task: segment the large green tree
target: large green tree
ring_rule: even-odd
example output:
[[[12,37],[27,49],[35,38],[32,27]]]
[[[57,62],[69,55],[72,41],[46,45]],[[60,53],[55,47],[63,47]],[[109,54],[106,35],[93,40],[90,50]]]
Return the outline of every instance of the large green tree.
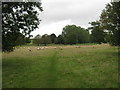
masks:
[[[89,30],[91,30],[91,42],[102,44],[100,43],[105,42],[105,33],[102,27],[101,26],[99,21],[93,21],[95,22],[90,22],[91,26],[90,28],[89,26]]]
[[[100,20],[101,24],[105,31],[106,29],[108,32],[108,36],[107,37],[109,38],[107,38],[111,45],[115,45],[120,46],[120,1],[118,2],[112,2],[106,5],[105,9],[103,10],[101,16],[100,15]]]
[[[2,50],[5,51],[12,51],[14,46],[18,45],[17,44],[16,42],[19,37],[17,37],[21,34],[27,37],[29,37],[31,32],[31,31],[35,30],[38,26],[40,22],[39,17],[39,13],[37,12],[42,11],[41,2],[2,2]]]
[[[78,27],[75,25],[68,25],[64,27],[62,33],[63,36],[66,44],[76,44],[77,42],[77,32],[79,27]]]
[[[85,29],[80,27],[77,34],[78,38],[78,43],[89,43],[90,41],[90,36],[89,31],[88,31]]]
[[[66,45],[67,44],[72,44],[81,43],[85,43],[89,41],[89,33],[86,29],[79,27],[81,26],[72,25],[68,25],[64,27],[63,30],[62,35],[64,39]]]
[[[16,45],[24,45],[26,43],[26,39],[25,36],[20,33],[18,36],[17,40],[15,41]]]

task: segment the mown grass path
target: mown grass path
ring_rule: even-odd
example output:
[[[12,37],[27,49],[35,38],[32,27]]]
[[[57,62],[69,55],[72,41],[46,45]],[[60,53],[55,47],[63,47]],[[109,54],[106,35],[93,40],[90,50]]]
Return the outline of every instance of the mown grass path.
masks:
[[[47,80],[48,82],[47,83],[47,87],[52,88],[56,86],[57,78],[57,66],[58,62],[57,62],[59,57],[56,55],[58,55],[58,51],[55,51],[51,57],[49,59],[50,63],[48,71],[48,74],[49,76]]]

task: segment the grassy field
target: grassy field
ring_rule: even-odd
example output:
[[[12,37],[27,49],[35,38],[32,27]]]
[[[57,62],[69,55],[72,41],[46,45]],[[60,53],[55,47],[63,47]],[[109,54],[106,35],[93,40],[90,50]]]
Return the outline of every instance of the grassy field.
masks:
[[[118,86],[118,55],[117,57],[118,52],[118,48],[116,47],[112,47],[108,45],[81,45],[80,48],[76,48],[76,46],[62,46],[62,48],[61,49],[58,45],[56,49],[55,46],[47,46],[46,48],[41,50],[37,50],[37,46],[30,46],[16,48],[14,52],[8,53],[3,53],[3,88],[117,88]],[[28,47],[32,50],[28,52]]]

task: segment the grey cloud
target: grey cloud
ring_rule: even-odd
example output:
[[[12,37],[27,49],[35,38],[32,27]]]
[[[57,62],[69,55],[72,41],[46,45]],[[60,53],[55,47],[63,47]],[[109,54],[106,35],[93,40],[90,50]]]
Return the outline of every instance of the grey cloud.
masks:
[[[42,0],[42,6],[44,10],[41,14],[40,12],[40,18],[42,21],[40,25],[39,24],[39,29],[38,29],[31,34],[34,35],[34,36],[38,34],[42,34],[41,35],[48,33],[46,34],[55,33],[57,35],[61,34],[62,30],[62,28],[66,25],[71,24],[75,24],[82,27],[86,28],[90,25],[88,23],[92,21],[98,20],[100,15],[100,14],[105,7],[105,3],[106,4],[110,2],[110,0]]]
[[[42,14],[41,13],[41,18],[44,24],[45,23],[54,22],[62,20],[70,19],[75,23],[81,24],[81,22],[86,23],[84,22],[88,23],[89,21],[98,19],[100,14],[102,10],[103,8],[104,10],[105,4],[106,3],[110,1],[111,0],[90,0],[86,1],[82,0],[45,0],[47,1],[43,1],[43,8],[44,10]]]

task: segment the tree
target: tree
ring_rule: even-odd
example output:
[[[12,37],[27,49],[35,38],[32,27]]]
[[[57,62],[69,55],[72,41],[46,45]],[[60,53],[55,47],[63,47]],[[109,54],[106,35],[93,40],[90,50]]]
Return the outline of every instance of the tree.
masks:
[[[46,45],[51,43],[51,39],[49,35],[45,34],[44,34],[40,40],[40,44],[44,44],[46,47]]]
[[[63,38],[64,36],[65,44],[72,44],[70,45],[75,44],[77,43],[77,30],[80,28],[75,25],[68,25],[64,27],[62,33]]]
[[[39,34],[35,36],[33,40],[33,43],[39,46],[40,44],[41,34],[40,36]]]
[[[77,34],[79,35],[77,35],[78,37],[78,43],[89,43],[90,41],[90,36],[89,31],[88,31],[85,29],[80,27]]]
[[[55,34],[51,34],[50,36],[52,44],[53,43],[55,43],[56,35]]]
[[[40,22],[38,15],[38,10],[42,11],[41,3],[39,2],[2,2],[2,42],[3,40],[2,45],[2,50],[5,51],[12,51],[14,46],[18,45],[14,42],[16,42],[18,38],[18,36],[20,33],[25,36],[27,37],[31,37],[30,36],[31,31],[35,30],[38,26]],[[39,9],[37,10],[37,7]]]
[[[36,39],[40,39],[41,37],[41,35],[39,34],[34,37]]]
[[[89,33],[86,29],[79,27],[81,26],[71,25],[67,25],[69,26],[65,26],[63,29],[62,35],[64,39],[66,45],[67,44],[72,44],[70,45],[74,44],[79,43],[84,43],[89,42]]]
[[[64,44],[64,39],[62,35],[60,35],[55,39],[55,43],[58,44]]]
[[[101,29],[100,22],[99,21],[95,21],[90,23],[91,25],[91,27],[89,27],[89,30],[93,30],[91,32],[91,40],[92,42],[102,44],[100,43],[105,42],[105,38],[104,40],[105,37],[105,33],[102,28]]]
[[[15,41],[16,45],[24,45],[26,42],[26,38],[23,36],[25,35],[23,35],[20,33],[19,32],[17,40]]]
[[[113,2],[108,4],[107,4],[105,8],[102,12],[100,17],[100,21],[103,28],[103,29],[108,31],[108,33],[107,38],[110,44],[113,45],[120,46],[120,2]]]

